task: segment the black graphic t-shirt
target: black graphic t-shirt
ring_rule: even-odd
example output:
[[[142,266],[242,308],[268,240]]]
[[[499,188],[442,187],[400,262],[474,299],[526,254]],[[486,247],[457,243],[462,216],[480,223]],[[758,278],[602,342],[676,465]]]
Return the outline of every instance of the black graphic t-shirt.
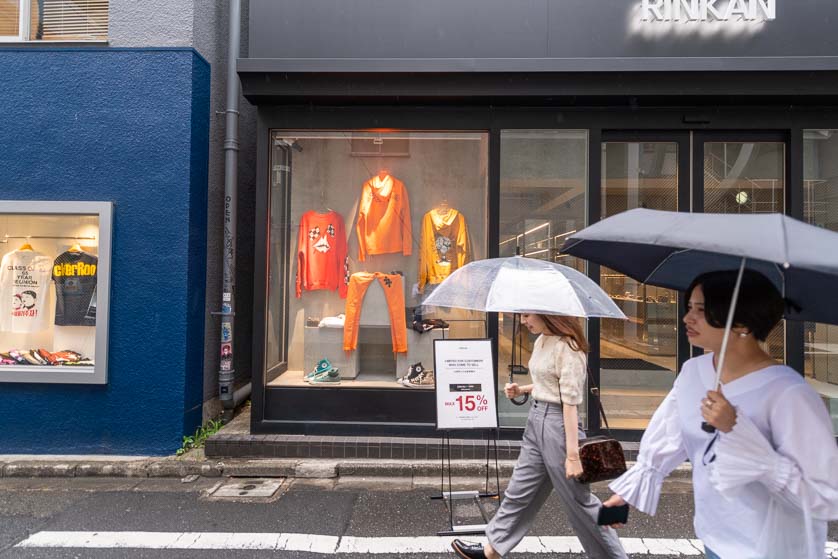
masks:
[[[95,326],[97,270],[98,266],[98,258],[85,252],[73,252],[67,251],[58,256],[53,263],[52,279],[55,281],[56,299],[55,324],[62,326]]]

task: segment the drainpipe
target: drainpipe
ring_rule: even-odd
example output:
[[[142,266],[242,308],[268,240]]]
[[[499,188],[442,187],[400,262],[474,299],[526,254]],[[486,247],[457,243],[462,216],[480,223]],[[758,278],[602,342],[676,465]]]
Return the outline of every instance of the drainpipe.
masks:
[[[233,365],[234,351],[236,247],[237,199],[237,171],[239,144],[238,137],[239,99],[240,88],[236,70],[239,52],[241,25],[241,0],[229,0],[228,33],[228,57],[225,120],[225,139],[224,143],[225,165],[224,200],[224,236],[222,260],[223,264],[223,283],[221,309],[220,362],[218,375],[219,397],[224,409],[224,421],[231,419],[236,405],[249,396],[241,390],[233,392],[235,373]]]

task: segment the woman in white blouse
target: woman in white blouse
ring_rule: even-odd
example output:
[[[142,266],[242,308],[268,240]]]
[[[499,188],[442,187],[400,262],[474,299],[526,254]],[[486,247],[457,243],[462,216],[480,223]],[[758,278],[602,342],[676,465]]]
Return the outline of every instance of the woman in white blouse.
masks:
[[[529,393],[533,400],[522,442],[519,458],[499,508],[486,530],[487,546],[456,540],[451,545],[459,556],[465,559],[493,559],[504,556],[512,550],[527,533],[538,511],[554,489],[564,506],[571,524],[588,557],[600,559],[627,557],[613,528],[597,526],[597,516],[602,503],[591,493],[589,485],[579,483],[575,478],[583,473],[579,457],[579,440],[586,437],[578,425],[578,407],[583,401],[587,367],[586,353],[588,345],[578,319],[572,317],[524,314],[521,321],[531,333],[539,334],[528,365],[533,384],[522,386],[513,383],[505,385],[505,395],[511,399]]]
[[[775,362],[760,344],[782,317],[784,303],[775,287],[760,273],[745,271],[721,377],[722,390],[714,386],[716,357],[722,344],[725,322],[737,273],[719,272],[699,276],[685,293],[687,313],[683,319],[690,343],[708,352],[685,363],[671,391],[654,414],[642,440],[636,465],[609,486],[615,494],[603,506],[629,504],[650,515],[655,513],[663,479],[684,460],[691,461],[695,507],[694,528],[709,558],[736,559],[823,559],[828,520],[838,517],[838,454],[829,414],[819,396],[795,370]],[[718,429],[714,434],[701,430],[702,419]]]

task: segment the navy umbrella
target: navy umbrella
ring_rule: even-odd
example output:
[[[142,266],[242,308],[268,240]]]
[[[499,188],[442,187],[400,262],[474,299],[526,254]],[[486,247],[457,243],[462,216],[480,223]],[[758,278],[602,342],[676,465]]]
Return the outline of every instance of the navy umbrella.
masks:
[[[781,214],[722,214],[686,213],[641,209],[634,209],[605,219],[574,234],[564,244],[562,252],[599,263],[644,283],[684,291],[700,273],[715,271],[738,270],[744,259],[746,268],[760,272],[773,282],[787,302],[786,319],[838,324],[838,233],[815,227]]]
[[[634,209],[605,219],[574,234],[564,244],[562,252],[601,264],[644,283],[684,291],[698,274],[715,271],[739,270],[717,369],[716,387],[719,380],[743,271],[747,268],[761,273],[774,283],[786,302],[785,319],[838,324],[838,233],[815,227],[781,214],[716,214],[671,212],[643,209]]]

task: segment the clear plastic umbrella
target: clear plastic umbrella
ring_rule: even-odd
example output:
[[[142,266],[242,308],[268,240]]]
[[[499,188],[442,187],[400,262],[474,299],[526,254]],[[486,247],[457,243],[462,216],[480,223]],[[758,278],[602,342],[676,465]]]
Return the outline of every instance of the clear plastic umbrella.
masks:
[[[519,256],[504,258],[495,258],[472,262],[455,271],[433,290],[423,303],[422,307],[439,307],[460,308],[487,312],[549,314],[583,317],[597,317],[627,319],[623,313],[599,285],[582,273],[570,267],[546,261]]]

